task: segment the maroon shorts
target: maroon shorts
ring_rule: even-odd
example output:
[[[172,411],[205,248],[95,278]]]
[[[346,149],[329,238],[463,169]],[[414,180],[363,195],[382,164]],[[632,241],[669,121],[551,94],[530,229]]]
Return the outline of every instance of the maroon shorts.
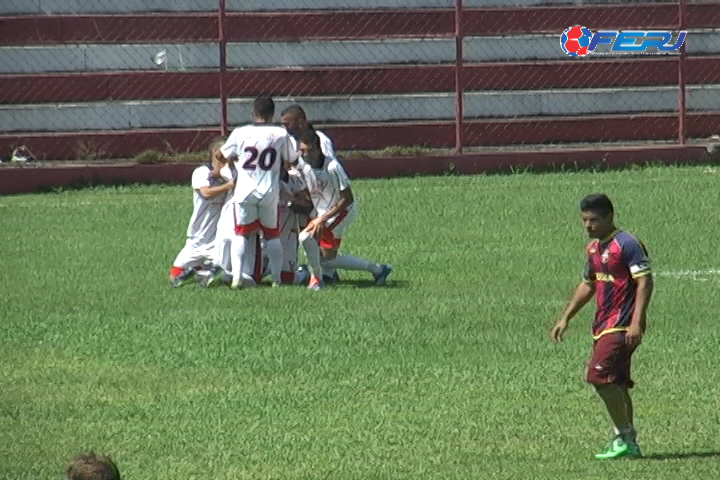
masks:
[[[631,358],[634,352],[635,347],[625,345],[625,336],[624,332],[618,332],[616,333],[609,333],[602,336],[594,342],[591,357],[588,363],[586,377],[586,381],[595,386],[600,386],[608,384],[615,384],[622,385],[632,388],[634,383],[631,379]]]

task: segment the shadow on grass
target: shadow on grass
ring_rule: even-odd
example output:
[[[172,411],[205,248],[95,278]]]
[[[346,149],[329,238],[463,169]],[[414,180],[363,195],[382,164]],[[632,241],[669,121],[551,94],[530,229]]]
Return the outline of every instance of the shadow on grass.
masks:
[[[670,460],[681,459],[720,458],[720,452],[691,452],[689,453],[663,453],[648,455],[643,456],[641,460]]]
[[[328,285],[328,288],[338,287],[367,288],[390,289],[405,289],[411,287],[411,282],[404,280],[388,280],[385,286],[376,286],[372,279],[351,279],[347,280],[343,279],[338,284]]]

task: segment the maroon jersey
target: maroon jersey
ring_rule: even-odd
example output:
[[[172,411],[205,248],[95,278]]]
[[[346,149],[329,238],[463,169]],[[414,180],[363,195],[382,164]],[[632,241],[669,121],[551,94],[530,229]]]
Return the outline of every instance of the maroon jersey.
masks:
[[[594,284],[595,289],[596,307],[595,317],[592,326],[592,335],[596,339],[607,333],[626,331],[629,328],[636,301],[636,284],[635,279],[651,273],[649,258],[644,245],[627,232],[617,230],[604,240],[594,240],[586,247],[587,261],[583,277],[584,281]]]

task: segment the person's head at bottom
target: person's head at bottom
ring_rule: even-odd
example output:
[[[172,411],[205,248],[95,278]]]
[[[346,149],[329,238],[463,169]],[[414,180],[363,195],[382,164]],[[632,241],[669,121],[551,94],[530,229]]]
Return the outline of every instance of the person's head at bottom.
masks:
[[[121,480],[121,476],[115,463],[108,457],[104,455],[98,455],[91,451],[80,455],[72,459],[72,460],[65,470],[65,480]]]

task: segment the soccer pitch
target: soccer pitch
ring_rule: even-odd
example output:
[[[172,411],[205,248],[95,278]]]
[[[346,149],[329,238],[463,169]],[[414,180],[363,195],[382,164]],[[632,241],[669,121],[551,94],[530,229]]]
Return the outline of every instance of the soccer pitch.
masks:
[[[720,377],[717,366],[720,331],[718,327],[720,174],[697,167],[640,169],[601,173],[406,178],[352,183],[360,211],[342,246],[349,253],[394,265],[388,287],[371,287],[369,274],[341,272],[344,283],[315,293],[296,287],[234,291],[227,289],[167,288],[167,271],[183,243],[191,206],[191,187],[143,187],[109,188],[0,198],[3,283],[0,310],[0,479],[12,480],[59,478],[66,459],[89,448],[113,456],[126,480],[243,479],[657,479],[717,478],[720,473]],[[656,276],[656,289],[648,318],[649,332],[634,358],[636,422],[645,459],[602,462],[591,458],[605,443],[610,423],[599,400],[581,378],[590,346],[590,306],[575,319],[563,345],[551,345],[546,334],[579,280],[586,240],[576,204],[585,193],[606,192],[615,203],[617,225],[637,235],[648,246]]]

